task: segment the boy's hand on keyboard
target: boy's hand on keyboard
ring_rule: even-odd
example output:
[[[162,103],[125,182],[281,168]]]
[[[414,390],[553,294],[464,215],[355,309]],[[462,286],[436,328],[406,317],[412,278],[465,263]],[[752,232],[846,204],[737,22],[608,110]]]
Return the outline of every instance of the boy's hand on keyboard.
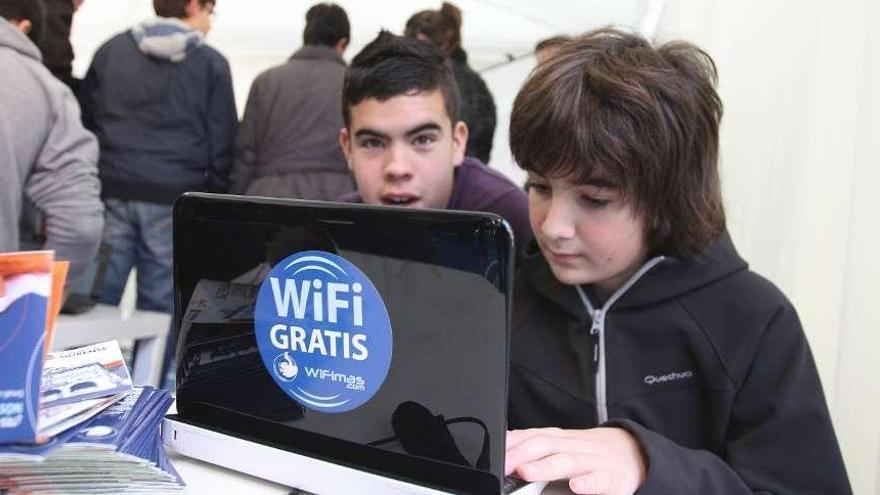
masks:
[[[618,428],[595,428],[587,430],[566,430],[554,428],[508,431],[505,470],[506,475],[514,473],[526,481],[550,481],[560,479],[569,479],[569,486],[575,494],[631,495],[644,483],[646,472],[646,462],[640,444],[628,431]]]

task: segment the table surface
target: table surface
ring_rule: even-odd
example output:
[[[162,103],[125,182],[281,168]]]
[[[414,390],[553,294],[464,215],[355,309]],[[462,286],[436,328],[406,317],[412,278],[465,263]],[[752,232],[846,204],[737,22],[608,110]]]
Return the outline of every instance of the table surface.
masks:
[[[288,494],[292,489],[287,487],[208,463],[194,459],[169,451],[168,453],[174,466],[187,484],[186,493],[191,495],[225,493],[232,493],[245,495],[254,494]],[[552,484],[543,490],[542,495],[571,495],[567,487],[567,483],[563,481]]]
[[[253,494],[286,494],[290,492],[291,488],[280,485],[255,477],[181,455],[168,450],[169,458],[187,485],[186,493],[195,495],[200,494],[232,493],[244,495]]]

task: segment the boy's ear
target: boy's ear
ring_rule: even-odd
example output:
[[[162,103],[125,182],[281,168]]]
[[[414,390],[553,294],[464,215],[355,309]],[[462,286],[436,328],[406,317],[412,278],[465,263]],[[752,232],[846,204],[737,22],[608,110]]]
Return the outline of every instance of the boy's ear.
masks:
[[[452,131],[453,153],[453,162],[456,167],[462,163],[464,159],[467,146],[469,131],[467,125],[462,121],[457,121],[453,127]]]
[[[27,19],[22,20],[12,20],[10,21],[13,26],[25,35],[29,35],[33,27],[33,25],[31,21]]]
[[[200,8],[199,0],[189,0],[186,6],[185,11],[187,18],[191,18],[199,12]]]
[[[342,150],[346,160],[347,164],[349,170],[352,171],[353,168],[351,156],[351,141],[349,131],[346,126],[340,129],[339,140],[339,145]]]

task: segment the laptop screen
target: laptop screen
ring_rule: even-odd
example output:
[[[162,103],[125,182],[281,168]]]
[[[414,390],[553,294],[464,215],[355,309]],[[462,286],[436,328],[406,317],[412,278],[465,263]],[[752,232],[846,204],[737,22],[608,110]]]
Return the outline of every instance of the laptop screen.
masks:
[[[179,333],[177,348],[177,406],[179,419],[291,451],[427,486],[473,493],[500,493],[503,475],[507,382],[507,341],[512,254],[510,229],[501,218],[491,214],[390,208],[189,193],[176,202],[174,217],[175,324]]]

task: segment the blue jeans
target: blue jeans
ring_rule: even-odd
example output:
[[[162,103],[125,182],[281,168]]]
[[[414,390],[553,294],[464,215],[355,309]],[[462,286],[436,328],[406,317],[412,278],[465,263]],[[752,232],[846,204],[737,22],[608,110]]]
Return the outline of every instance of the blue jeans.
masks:
[[[101,303],[118,305],[127,279],[132,268],[137,268],[137,308],[171,313],[173,301],[172,286],[172,207],[168,205],[110,198],[105,201],[105,224],[103,240],[112,250],[101,290]]]

